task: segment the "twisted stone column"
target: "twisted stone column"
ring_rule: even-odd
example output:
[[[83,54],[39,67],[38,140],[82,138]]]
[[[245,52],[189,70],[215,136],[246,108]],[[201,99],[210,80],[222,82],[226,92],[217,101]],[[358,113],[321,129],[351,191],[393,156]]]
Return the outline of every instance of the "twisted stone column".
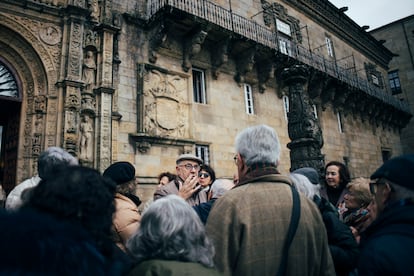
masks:
[[[309,98],[304,88],[308,80],[309,72],[307,67],[302,65],[295,65],[284,69],[281,75],[284,82],[289,88],[289,100],[288,129],[289,137],[292,141],[286,146],[290,149],[291,167],[291,171],[303,167],[314,167],[318,172],[322,173],[324,166],[324,157],[321,153],[321,149],[323,145],[323,138],[321,129],[318,121],[315,117],[312,107],[309,102]]]

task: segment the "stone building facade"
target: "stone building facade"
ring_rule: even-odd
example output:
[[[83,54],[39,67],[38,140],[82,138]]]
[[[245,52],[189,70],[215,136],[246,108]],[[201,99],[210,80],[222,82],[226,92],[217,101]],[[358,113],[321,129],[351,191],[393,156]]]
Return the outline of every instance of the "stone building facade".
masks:
[[[133,1],[129,0],[3,0],[0,4],[0,67],[1,73],[0,108],[2,132],[1,153],[2,185],[6,193],[18,183],[36,173],[36,161],[40,152],[50,146],[61,146],[79,158],[82,164],[102,171],[114,161],[128,161],[134,164],[141,184],[138,191],[142,198],[148,199],[154,190],[157,175],[163,171],[175,171],[175,159],[179,154],[190,152],[201,157],[214,168],[218,177],[232,177],[235,170],[233,145],[236,134],[245,127],[258,124],[269,124],[278,132],[282,146],[280,169],[282,173],[304,166],[312,166],[321,171],[326,161],[337,160],[347,163],[353,176],[367,176],[383,162],[383,155],[397,155],[401,153],[400,130],[405,127],[411,116],[408,105],[392,97],[388,84],[384,79],[392,53],[327,0],[234,1],[170,0]]]
[[[412,113],[414,109],[414,15],[409,16],[382,26],[370,32],[376,39],[382,42],[385,47],[395,54],[389,64],[388,73],[386,79],[389,83],[391,89],[391,93],[397,98],[409,104]],[[406,127],[401,130],[401,140],[404,153],[414,153],[414,120],[412,117]]]

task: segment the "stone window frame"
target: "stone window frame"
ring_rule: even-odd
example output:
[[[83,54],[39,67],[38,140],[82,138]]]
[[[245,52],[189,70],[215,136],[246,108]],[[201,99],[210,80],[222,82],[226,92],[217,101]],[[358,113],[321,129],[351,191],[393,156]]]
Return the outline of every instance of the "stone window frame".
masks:
[[[326,33],[325,34],[325,44],[327,52],[328,57],[335,59],[335,51],[333,42],[332,37],[332,36]]]
[[[278,3],[271,3],[267,1],[262,1],[263,17],[264,22],[266,26],[270,27],[272,29],[276,32],[278,36],[283,34],[288,37],[285,33],[278,30],[277,25],[277,19],[284,23],[290,25],[290,40],[295,43],[302,43],[303,39],[300,26],[300,21],[294,17],[289,15],[286,8],[282,5]]]
[[[253,115],[255,114],[254,109],[254,108],[253,89],[251,85],[246,83],[244,83],[243,86],[245,102],[245,108],[246,114]]]
[[[207,104],[206,80],[206,75],[205,70],[199,68],[193,67],[192,70],[192,76],[193,84],[192,82],[193,88],[193,101],[197,103],[203,104]]]
[[[371,63],[364,63],[364,65],[368,82],[382,89],[384,88],[384,83],[382,75],[380,71],[378,71],[376,65],[375,65]]]
[[[388,72],[388,79],[392,95],[402,94],[401,82],[399,76],[399,70],[393,70]]]
[[[195,155],[203,160],[203,163],[208,165],[210,162],[210,150],[208,145],[196,144],[195,147]]]
[[[293,36],[292,35],[291,29],[291,25],[288,23],[278,18],[276,18],[276,29],[278,32],[283,34],[289,37]]]
[[[286,122],[288,121],[289,105],[289,97],[285,95],[282,98],[283,103],[284,117]]]
[[[338,130],[340,134],[345,133],[344,125],[343,121],[343,117],[340,111],[338,111],[336,115],[337,115]]]

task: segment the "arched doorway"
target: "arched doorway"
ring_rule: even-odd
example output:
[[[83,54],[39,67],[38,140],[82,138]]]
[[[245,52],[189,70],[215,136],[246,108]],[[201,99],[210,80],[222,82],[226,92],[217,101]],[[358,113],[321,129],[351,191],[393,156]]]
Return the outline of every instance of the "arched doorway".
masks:
[[[13,69],[7,62],[0,57],[0,184],[7,195],[16,184],[17,161],[18,155],[19,135],[20,115],[22,99],[19,82]]]

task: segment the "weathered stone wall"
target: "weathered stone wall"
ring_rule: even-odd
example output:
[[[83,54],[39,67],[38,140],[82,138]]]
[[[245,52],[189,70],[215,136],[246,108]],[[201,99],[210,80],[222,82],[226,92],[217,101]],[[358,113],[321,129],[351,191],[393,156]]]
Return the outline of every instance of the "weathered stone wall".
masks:
[[[55,145],[64,147],[80,158],[80,124],[87,114],[93,118],[92,128],[93,152],[87,154],[84,164],[103,170],[113,161],[129,161],[135,165],[139,182],[138,194],[145,201],[151,197],[156,185],[156,178],[161,171],[175,172],[175,158],[184,151],[194,152],[194,143],[210,146],[210,165],[215,169],[217,176],[231,178],[236,170],[233,160],[234,153],[234,141],[237,133],[246,127],[259,124],[267,124],[276,129],[282,146],[280,168],[281,173],[288,173],[290,169],[290,153],[287,147],[290,140],[281,97],[287,91],[275,75],[267,82],[265,91],[260,93],[256,63],[245,82],[251,85],[253,92],[254,114],[246,115],[243,83],[235,82],[239,56],[229,56],[229,60],[220,69],[220,74],[217,79],[213,77],[212,57],[216,54],[215,44],[203,44],[200,51],[191,59],[192,66],[205,70],[207,104],[193,103],[191,70],[187,72],[183,69],[183,37],[176,37],[170,34],[158,50],[156,62],[150,62],[150,43],[156,33],[124,15],[136,16],[145,12],[145,3],[130,0],[118,1],[100,1],[102,14],[91,14],[84,1],[76,1],[77,5],[66,11],[65,17],[61,17],[59,9],[66,1],[44,1],[32,2],[27,9],[17,6],[1,4],[0,15],[0,33],[0,56],[9,58],[22,78],[23,96],[19,146],[18,181],[30,176],[36,172],[35,158],[40,150]],[[397,155],[402,152],[398,131],[353,114],[343,117],[344,133],[338,132],[337,111],[330,103],[322,106],[319,97],[314,99],[325,143],[321,150],[325,157],[325,161],[346,159],[354,176],[368,176],[382,161],[381,150],[386,149]],[[282,1],[276,1],[285,7],[288,15],[299,20],[302,34],[302,45],[308,45],[307,29],[311,50],[325,44],[325,34],[331,34],[331,31]],[[365,62],[375,63],[340,37],[332,35],[337,60],[353,54],[357,70],[362,68]],[[247,18],[253,17],[259,24],[264,25],[261,1],[236,1],[232,0],[231,7],[233,12]],[[88,49],[93,51],[96,68],[91,83],[82,78],[83,63]],[[165,141],[151,144],[139,144],[134,136],[147,134]],[[229,10],[230,1],[214,1]],[[112,14],[108,14],[107,7],[112,3]],[[276,70],[282,69],[280,64],[275,64]],[[409,73],[404,80],[411,80]],[[327,49],[322,46],[321,53]]]
[[[411,111],[414,112],[414,85],[414,62],[413,58],[414,48],[414,38],[411,31],[414,29],[414,16],[410,16],[372,31],[371,34],[379,40],[385,40],[384,46],[391,50],[393,53],[398,54],[390,62],[388,71],[398,70],[401,85],[402,93],[397,95],[398,98],[409,103]],[[414,153],[414,119],[411,117],[410,123],[401,131],[401,137],[404,153]]]

